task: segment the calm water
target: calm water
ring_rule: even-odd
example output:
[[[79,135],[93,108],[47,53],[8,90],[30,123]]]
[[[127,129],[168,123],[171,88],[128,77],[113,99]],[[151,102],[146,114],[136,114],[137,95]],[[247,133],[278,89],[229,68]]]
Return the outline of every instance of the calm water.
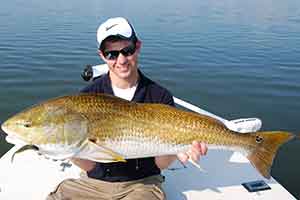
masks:
[[[212,112],[229,119],[244,117],[260,117],[263,121],[263,129],[273,130],[282,129],[300,133],[299,113],[300,105],[300,0],[244,0],[217,0],[205,1],[191,0],[181,1],[177,0],[129,1],[112,1],[91,0],[83,1],[76,0],[70,1],[12,0],[1,3],[0,20],[0,123],[13,114],[28,106],[51,97],[75,92],[86,85],[79,75],[84,65],[101,63],[96,54],[96,46],[95,31],[100,22],[112,16],[125,16],[131,20],[143,42],[143,47],[140,61],[142,70],[149,76],[171,90],[173,94]],[[291,192],[300,199],[300,192],[297,188],[300,180],[300,155],[300,141],[292,141],[281,148],[273,166],[272,175]],[[0,156],[11,147],[0,136]]]

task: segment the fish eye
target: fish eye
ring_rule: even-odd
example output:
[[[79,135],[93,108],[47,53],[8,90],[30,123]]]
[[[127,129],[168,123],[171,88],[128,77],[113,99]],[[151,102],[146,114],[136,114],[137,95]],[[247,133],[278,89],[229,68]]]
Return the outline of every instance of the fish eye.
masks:
[[[24,127],[28,128],[31,127],[31,123],[29,122],[25,122],[24,125]]]
[[[258,143],[260,143],[264,140],[263,139],[261,136],[257,135],[256,138],[256,142]]]

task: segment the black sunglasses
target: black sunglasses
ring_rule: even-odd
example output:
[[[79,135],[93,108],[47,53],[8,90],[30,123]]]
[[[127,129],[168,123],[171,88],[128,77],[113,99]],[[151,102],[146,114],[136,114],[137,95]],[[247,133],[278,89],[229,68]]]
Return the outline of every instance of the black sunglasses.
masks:
[[[130,56],[134,54],[136,50],[136,45],[134,44],[130,44],[130,45],[120,50],[107,51],[103,51],[103,54],[106,59],[111,60],[116,60],[118,57],[120,53],[125,56]]]

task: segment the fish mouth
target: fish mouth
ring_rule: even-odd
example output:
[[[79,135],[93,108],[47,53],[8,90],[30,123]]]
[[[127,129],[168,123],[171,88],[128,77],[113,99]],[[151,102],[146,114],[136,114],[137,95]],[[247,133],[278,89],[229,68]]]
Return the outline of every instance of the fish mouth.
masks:
[[[19,138],[15,135],[7,135],[5,139],[8,143],[16,145],[20,145],[22,146],[28,144],[28,143]]]
[[[28,143],[21,139],[17,134],[10,131],[6,128],[5,124],[6,123],[2,124],[1,128],[2,130],[6,135],[5,139],[8,143],[16,145],[23,145],[21,146],[28,144]]]
[[[1,126],[1,130],[5,133],[7,134],[6,122],[4,122]]]

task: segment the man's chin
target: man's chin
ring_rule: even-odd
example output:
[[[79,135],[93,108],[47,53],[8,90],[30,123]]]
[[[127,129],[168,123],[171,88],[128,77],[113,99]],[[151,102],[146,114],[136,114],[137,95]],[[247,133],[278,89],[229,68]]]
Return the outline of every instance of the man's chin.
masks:
[[[118,72],[118,76],[121,78],[125,79],[129,77],[130,77],[131,73],[130,70],[119,70]]]

